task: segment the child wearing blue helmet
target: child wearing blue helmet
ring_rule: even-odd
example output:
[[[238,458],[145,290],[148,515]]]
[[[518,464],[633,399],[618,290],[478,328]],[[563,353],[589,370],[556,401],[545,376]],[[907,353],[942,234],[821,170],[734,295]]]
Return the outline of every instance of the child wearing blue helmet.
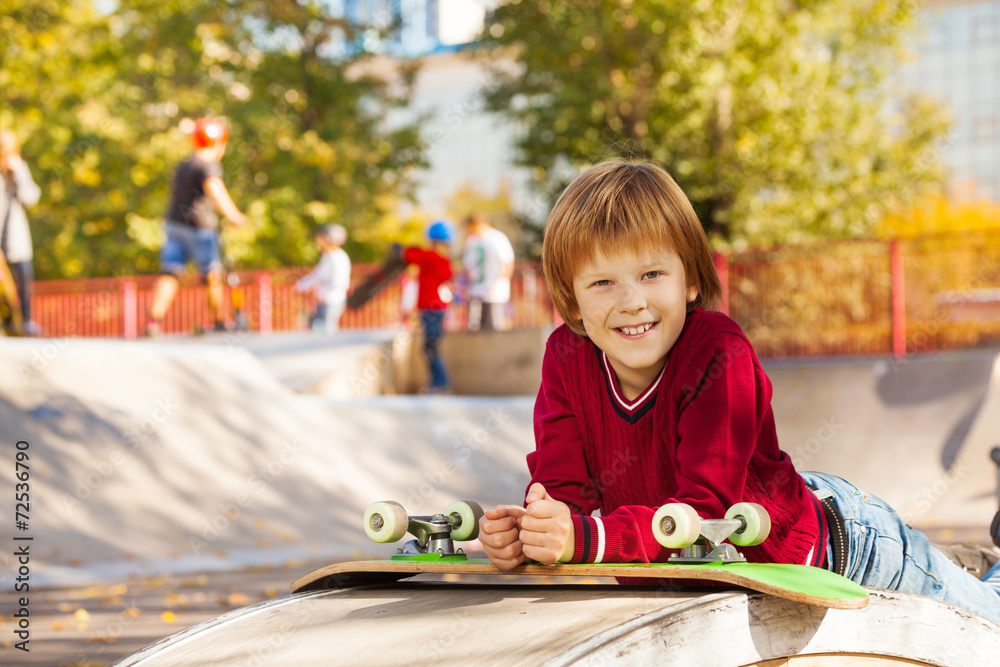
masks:
[[[408,264],[416,265],[419,269],[417,306],[424,335],[424,353],[428,363],[431,378],[427,393],[441,393],[450,390],[450,380],[438,348],[443,329],[445,313],[452,299],[452,293],[448,285],[453,275],[450,258],[450,246],[454,235],[452,222],[443,219],[434,221],[426,231],[430,248],[410,247],[403,250],[403,259]]]

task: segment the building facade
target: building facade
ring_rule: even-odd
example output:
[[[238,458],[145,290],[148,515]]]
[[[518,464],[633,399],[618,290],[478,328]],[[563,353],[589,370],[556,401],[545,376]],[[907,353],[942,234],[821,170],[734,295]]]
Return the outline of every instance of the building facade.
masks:
[[[904,87],[935,98],[947,107],[953,120],[950,134],[941,147],[942,157],[950,169],[958,187],[974,196],[1000,202],[1000,0],[958,2],[940,0],[929,2],[920,14],[924,32],[913,46],[916,58],[902,68],[900,79]]]

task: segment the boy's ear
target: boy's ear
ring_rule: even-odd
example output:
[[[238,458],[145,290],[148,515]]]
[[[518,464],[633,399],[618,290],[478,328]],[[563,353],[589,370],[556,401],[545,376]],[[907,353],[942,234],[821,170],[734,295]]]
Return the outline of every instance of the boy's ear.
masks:
[[[686,298],[687,302],[690,303],[696,300],[700,293],[700,289],[698,285],[692,284],[687,287]]]

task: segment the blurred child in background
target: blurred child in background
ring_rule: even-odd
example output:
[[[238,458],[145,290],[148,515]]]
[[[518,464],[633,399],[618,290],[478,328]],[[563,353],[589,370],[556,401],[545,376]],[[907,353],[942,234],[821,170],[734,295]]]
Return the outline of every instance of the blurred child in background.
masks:
[[[309,323],[311,331],[330,334],[338,332],[339,322],[345,308],[351,273],[351,260],[342,247],[348,237],[345,227],[333,224],[324,226],[317,232],[315,239],[322,256],[314,270],[296,282],[295,289],[302,292],[314,289],[318,303]]]

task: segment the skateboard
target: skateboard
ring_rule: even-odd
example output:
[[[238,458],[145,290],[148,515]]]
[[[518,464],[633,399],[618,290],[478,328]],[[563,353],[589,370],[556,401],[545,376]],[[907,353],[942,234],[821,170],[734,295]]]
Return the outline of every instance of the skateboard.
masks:
[[[701,520],[691,506],[678,503],[662,506],[654,516],[651,529],[658,542],[670,548],[682,548],[681,554],[663,563],[522,564],[507,573],[499,570],[486,559],[470,558],[454,543],[478,538],[478,522],[484,511],[472,501],[455,501],[440,514],[409,517],[402,506],[389,500],[372,504],[365,512],[364,529],[369,538],[378,543],[397,542],[408,532],[415,537],[389,559],[334,563],[315,570],[297,579],[291,586],[292,593],[392,583],[421,574],[443,574],[649,578],[652,586],[660,579],[670,579],[669,585],[695,585],[708,582],[729,584],[813,606],[840,609],[860,609],[868,605],[868,593],[864,588],[833,572],[804,565],[747,562],[733,545],[748,546],[762,543],[770,531],[770,521],[763,507],[750,503],[735,504],[722,520]],[[721,544],[726,538],[735,544]]]
[[[346,301],[346,307],[351,310],[355,310],[363,306],[380,292],[387,285],[402,274],[407,265],[402,256],[402,247],[394,246],[390,256],[371,274],[351,292]]]
[[[15,282],[3,254],[0,250],[0,322],[6,335],[17,336],[23,336],[25,332],[20,302]]]

